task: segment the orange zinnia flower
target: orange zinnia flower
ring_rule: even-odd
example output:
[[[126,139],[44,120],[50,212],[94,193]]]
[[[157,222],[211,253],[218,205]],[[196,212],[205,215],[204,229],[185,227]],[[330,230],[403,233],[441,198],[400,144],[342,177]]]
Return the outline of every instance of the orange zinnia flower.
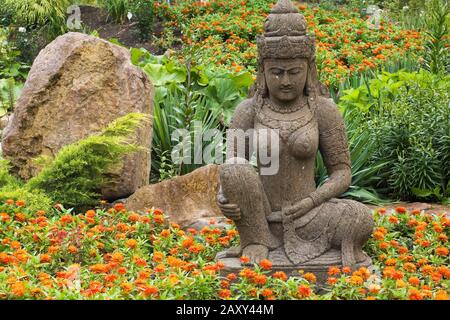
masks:
[[[132,249],[136,248],[137,246],[137,241],[134,239],[128,239],[126,242],[126,246]]]
[[[419,290],[412,288],[414,289],[410,289],[409,294],[409,299],[412,300],[423,300],[423,297]]]
[[[159,214],[153,216],[153,218],[154,222],[158,224],[162,224],[164,221],[164,217],[161,215],[157,215]]]
[[[231,281],[235,280],[236,278],[237,280],[237,275],[235,273],[231,273],[227,275],[227,279]]]
[[[219,297],[222,299],[227,299],[231,297],[231,291],[227,289],[221,289],[218,293]]]
[[[300,285],[298,288],[298,295],[302,298],[309,297],[311,295],[312,291],[310,287],[306,285]]]
[[[40,262],[43,263],[47,263],[51,262],[51,256],[48,254],[41,254],[40,258]]]
[[[128,221],[133,222],[138,222],[140,218],[140,215],[139,215],[135,213],[131,213],[128,218]]]
[[[268,288],[264,289],[261,293],[262,296],[266,298],[269,298],[273,296],[273,291],[270,289],[266,289]]]
[[[411,285],[416,286],[418,286],[420,283],[420,279],[417,277],[410,277],[408,281]]]
[[[249,258],[245,256],[241,256],[240,258],[240,262],[245,264],[250,262],[250,259]]]
[[[244,270],[243,268],[239,274],[241,277],[248,278],[252,278],[254,277],[256,273],[252,270],[248,268],[244,268]]]
[[[126,282],[122,282],[120,285],[121,289],[125,292],[127,293],[131,291],[132,289],[132,285]]]
[[[331,276],[336,275],[340,273],[340,269],[338,267],[332,266],[333,267],[329,267],[328,271],[328,275]]]
[[[161,262],[163,260],[164,256],[165,255],[161,252],[157,251],[156,250],[153,254],[152,260],[156,262]]]
[[[333,285],[337,283],[337,278],[331,277],[330,276],[327,280],[327,282],[329,285]]]
[[[377,231],[373,233],[373,237],[377,240],[383,240],[385,236],[384,235],[382,232]]]
[[[114,252],[111,257],[111,259],[113,262],[120,263],[122,262],[124,258],[122,254],[119,252]]]
[[[260,261],[259,265],[260,265],[262,269],[266,270],[270,270],[272,267],[272,262],[267,259],[264,259]]]
[[[11,290],[12,294],[18,297],[22,297],[25,293],[25,286],[23,282],[16,282],[11,285]]]
[[[416,271],[416,266],[412,263],[405,263],[403,266],[404,269],[409,272],[413,272]]]
[[[280,271],[273,273],[273,278],[279,279],[283,281],[286,281],[288,278],[285,272],[281,271]]]
[[[92,272],[97,273],[107,273],[109,270],[107,265],[103,264],[96,264],[94,265],[93,265],[89,268]]]
[[[259,285],[263,285],[267,283],[267,277],[264,275],[258,275],[258,274],[253,277],[253,279],[254,283]]]
[[[316,276],[312,273],[305,273],[303,277],[309,282],[311,283],[315,283],[317,280]]]
[[[155,272],[160,273],[164,272],[166,269],[164,265],[162,264],[158,264],[154,269]]]
[[[352,275],[348,281],[350,283],[354,285],[362,285],[364,283],[364,279],[362,277],[358,276]]]
[[[25,206],[25,204],[26,204],[24,200],[17,200],[16,202],[16,206],[21,207]]]
[[[124,210],[125,210],[125,205],[122,203],[118,203],[114,205],[114,210],[118,212],[120,212]]]
[[[439,290],[435,297],[436,300],[449,300],[449,296],[448,295],[444,290],[440,290],[440,292]]]
[[[73,253],[77,253],[78,251],[77,247],[73,246],[75,245],[70,245],[68,248],[69,252],[75,254]]]
[[[156,295],[158,292],[158,288],[154,286],[145,286],[145,288],[143,292],[143,293],[145,296],[149,296]]]
[[[162,230],[160,234],[162,236],[160,237],[167,238],[169,236],[170,236],[171,233],[169,229],[166,229]]]
[[[390,217],[389,215],[388,221],[394,224],[397,224],[399,221],[400,220],[396,217],[392,215]]]
[[[25,214],[24,214],[20,212],[19,212],[15,214],[15,220],[20,222],[24,222],[26,221],[26,217]]]
[[[443,247],[438,247],[436,250],[436,254],[442,256],[447,256],[449,254],[449,250],[447,248]]]
[[[399,213],[405,213],[407,211],[405,207],[399,207],[395,208],[395,212],[396,211]]]

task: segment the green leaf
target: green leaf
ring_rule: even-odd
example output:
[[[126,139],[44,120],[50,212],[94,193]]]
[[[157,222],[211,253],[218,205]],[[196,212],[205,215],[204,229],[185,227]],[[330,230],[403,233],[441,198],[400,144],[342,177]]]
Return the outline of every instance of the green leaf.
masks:
[[[145,55],[145,52],[140,49],[134,48],[132,48],[130,52],[131,54],[131,60],[134,65],[138,65],[139,61],[141,58],[141,57]]]
[[[233,77],[233,79],[234,85],[238,88],[246,88],[250,87],[253,83],[254,81],[252,76],[251,73],[247,72],[246,72]]]
[[[158,64],[147,64],[143,69],[147,74],[152,82],[156,86],[162,86],[167,84],[171,82],[182,83],[186,81],[187,76],[187,72],[184,70],[179,68],[173,69],[172,68],[173,72],[169,72],[165,66]]]

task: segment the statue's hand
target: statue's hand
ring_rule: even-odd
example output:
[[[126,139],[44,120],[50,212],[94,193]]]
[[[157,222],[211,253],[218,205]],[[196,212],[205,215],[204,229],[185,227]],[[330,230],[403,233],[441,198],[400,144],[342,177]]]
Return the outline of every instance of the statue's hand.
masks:
[[[308,198],[303,199],[294,205],[283,208],[283,215],[286,217],[293,219],[298,218],[302,216],[314,208],[314,204],[311,198],[307,197]]]
[[[217,204],[224,216],[232,220],[237,221],[241,219],[241,212],[239,206],[236,204],[230,204],[227,199],[224,195],[221,189],[220,189],[217,195]]]

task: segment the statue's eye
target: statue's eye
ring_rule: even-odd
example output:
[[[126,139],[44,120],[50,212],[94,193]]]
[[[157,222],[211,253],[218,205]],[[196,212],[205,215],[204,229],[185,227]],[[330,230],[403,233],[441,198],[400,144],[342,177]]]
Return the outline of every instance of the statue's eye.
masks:
[[[272,69],[271,72],[272,74],[277,75],[282,75],[284,71],[281,69]]]
[[[288,73],[292,75],[298,74],[302,72],[303,70],[303,68],[295,68],[288,71]]]

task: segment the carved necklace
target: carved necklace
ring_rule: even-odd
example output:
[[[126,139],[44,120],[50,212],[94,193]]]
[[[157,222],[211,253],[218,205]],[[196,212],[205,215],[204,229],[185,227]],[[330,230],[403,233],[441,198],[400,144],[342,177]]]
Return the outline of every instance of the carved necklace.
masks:
[[[295,112],[299,110],[306,105],[307,105],[307,100],[303,100],[297,104],[289,107],[281,107],[277,106],[269,99],[265,99],[265,104],[273,111],[279,113],[288,114],[286,113],[291,113]]]
[[[315,111],[315,103],[311,105],[312,100],[311,98],[307,100],[308,107],[305,113],[298,117],[291,119],[287,119],[283,120],[274,118],[263,111],[261,106],[258,111],[257,109],[256,117],[260,123],[267,127],[275,130],[279,130],[279,134],[281,138],[284,142],[287,142],[291,134],[301,128],[309,124],[314,117]],[[264,105],[268,104],[266,100]]]

